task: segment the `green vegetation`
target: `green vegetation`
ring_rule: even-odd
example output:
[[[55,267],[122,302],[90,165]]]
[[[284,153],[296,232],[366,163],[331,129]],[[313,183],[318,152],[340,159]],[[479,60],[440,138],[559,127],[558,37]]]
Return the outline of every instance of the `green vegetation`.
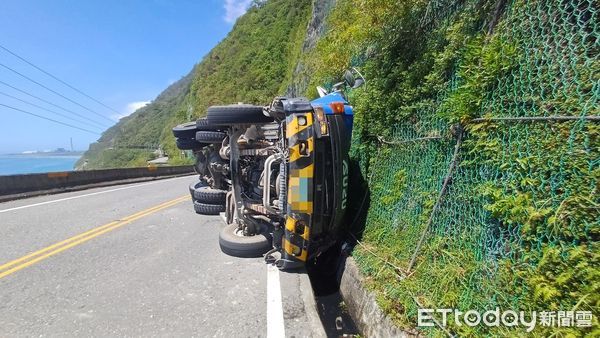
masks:
[[[191,86],[189,101],[193,109],[192,119],[202,116],[210,105],[226,104],[241,102],[262,105],[268,104],[275,96],[284,94],[290,75],[290,65],[295,63],[295,58],[302,43],[311,8],[311,0],[271,0],[254,6],[243,16],[239,18],[229,35],[206,56],[196,68]],[[185,114],[172,115],[164,129],[164,134],[170,135],[161,139],[168,153],[176,153],[174,139],[169,132],[173,125],[190,120]]]
[[[566,1],[559,4],[542,1],[418,1],[340,0],[327,22],[335,27],[322,39],[310,59],[315,73],[312,82],[328,81],[348,66],[358,66],[368,79],[367,87],[353,94],[357,122],[352,155],[360,162],[362,174],[368,181],[371,195],[365,231],[354,255],[383,307],[401,327],[414,328],[419,303],[426,307],[486,310],[496,308],[534,311],[586,310],[598,313],[600,302],[600,260],[598,238],[600,231],[600,166],[600,125],[596,122],[579,121],[562,123],[511,123],[503,122],[469,123],[473,118],[563,115],[600,115],[597,107],[599,75],[598,47],[593,43],[599,32],[594,6],[586,2]],[[466,129],[457,167],[439,209],[434,214],[430,228],[425,229],[452,159],[460,122]],[[523,329],[473,327],[451,325],[448,329],[461,336],[479,335],[504,336],[526,335]],[[577,336],[598,334],[597,318],[593,328],[537,327],[535,335]],[[412,270],[406,271],[422,232],[428,233]],[[446,335],[439,328],[430,328],[422,333],[434,336]],[[395,144],[382,143],[377,136]],[[356,206],[364,194],[357,194]]]
[[[164,139],[173,138],[171,131],[165,127],[174,116],[183,116],[187,110],[189,91],[193,72],[170,86],[151,103],[144,107],[139,109],[131,115],[123,118],[114,126],[105,131],[97,142],[91,145],[89,149],[82,157],[76,166],[80,168],[87,159],[86,169],[146,166],[147,160],[155,158],[153,153]],[[174,160],[181,160],[178,151],[170,153]]]
[[[284,94],[299,56],[312,6],[311,0],[272,0],[266,2],[256,1],[246,14],[239,18],[229,35],[198,63],[192,72],[168,88],[150,104],[127,117],[105,132],[97,143],[93,144],[77,166],[81,166],[87,158],[87,169],[146,165],[146,160],[153,157],[152,152],[160,145],[166,154],[170,155],[170,163],[175,164],[191,163],[191,160],[181,156],[170,129],[177,124],[193,120],[204,115],[207,107],[211,105],[241,102],[257,104],[268,104],[275,96]]]

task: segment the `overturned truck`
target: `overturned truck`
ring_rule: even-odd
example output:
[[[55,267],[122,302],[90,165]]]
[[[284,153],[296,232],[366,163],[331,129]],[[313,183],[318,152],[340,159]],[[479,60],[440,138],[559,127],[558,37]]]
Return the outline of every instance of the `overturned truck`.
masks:
[[[334,85],[330,93],[319,86],[320,98],[310,101],[304,98],[277,97],[266,107],[243,104],[209,107],[206,117],[172,128],[179,149],[192,151],[196,159],[195,168],[200,178],[190,186],[195,211],[200,214],[213,215],[222,214],[227,224],[222,230],[219,237],[220,249],[227,254],[240,257],[255,257],[265,255],[266,259],[282,269],[291,269],[305,265],[306,261],[322,253],[336,242],[346,211],[348,180],[348,158],[353,122],[353,112],[343,92],[349,87],[355,88],[364,83],[364,78],[355,69],[344,74],[344,81]]]

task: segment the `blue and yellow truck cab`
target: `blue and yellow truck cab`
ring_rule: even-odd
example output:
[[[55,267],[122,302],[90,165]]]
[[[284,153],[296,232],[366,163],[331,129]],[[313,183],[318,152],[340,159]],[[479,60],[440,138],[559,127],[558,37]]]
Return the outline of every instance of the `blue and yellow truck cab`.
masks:
[[[287,162],[288,178],[287,208],[284,233],[282,240],[282,258],[276,263],[280,268],[287,269],[304,265],[309,258],[325,250],[334,243],[340,225],[344,218],[347,201],[348,175],[348,153],[350,145],[353,120],[352,108],[340,93],[335,92],[312,101],[304,99],[283,99],[286,126],[285,130],[289,154]]]

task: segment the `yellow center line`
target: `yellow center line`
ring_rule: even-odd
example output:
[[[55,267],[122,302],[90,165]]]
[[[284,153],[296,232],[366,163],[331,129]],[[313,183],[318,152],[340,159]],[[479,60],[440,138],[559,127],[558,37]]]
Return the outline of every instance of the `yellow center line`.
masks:
[[[150,211],[163,205],[168,204],[173,202],[173,200],[166,202],[161,204],[141,211],[137,213],[109,223],[95,228],[57,243],[54,244],[47,247],[31,253],[27,255],[4,264],[0,266],[0,271],[30,258],[38,255],[60,246],[77,239],[84,237],[93,233],[117,224],[120,222],[128,220],[130,218],[135,217],[141,214],[144,214]]]
[[[68,249],[88,241],[105,233],[109,232],[134,221],[159,211],[175,205],[190,198],[191,196],[187,195],[182,197],[172,200],[144,210],[129,216],[125,217],[118,221],[114,221],[90,230],[49,246],[4,264],[0,266],[0,271],[5,270],[4,272],[0,272],[0,279],[11,274],[45,259]],[[12,266],[15,266],[7,270],[6,269]]]

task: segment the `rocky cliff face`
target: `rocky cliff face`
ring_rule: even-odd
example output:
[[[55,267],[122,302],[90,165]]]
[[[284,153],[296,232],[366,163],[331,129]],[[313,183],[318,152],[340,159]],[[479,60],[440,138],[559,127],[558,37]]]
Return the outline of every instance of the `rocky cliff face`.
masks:
[[[331,9],[335,6],[336,0],[314,0],[313,3],[311,18],[306,29],[306,35],[302,47],[302,54],[304,55],[314,49],[319,39],[324,33],[326,29],[326,19]],[[304,57],[300,57],[292,75],[291,82],[287,88],[286,95],[292,97],[305,95],[310,78],[310,72],[308,68]]]
[[[331,9],[334,7],[336,0],[314,0],[313,5],[312,16],[307,28],[306,37],[303,46],[303,52],[308,51],[314,48],[317,42],[322,35],[325,31],[325,20]]]

